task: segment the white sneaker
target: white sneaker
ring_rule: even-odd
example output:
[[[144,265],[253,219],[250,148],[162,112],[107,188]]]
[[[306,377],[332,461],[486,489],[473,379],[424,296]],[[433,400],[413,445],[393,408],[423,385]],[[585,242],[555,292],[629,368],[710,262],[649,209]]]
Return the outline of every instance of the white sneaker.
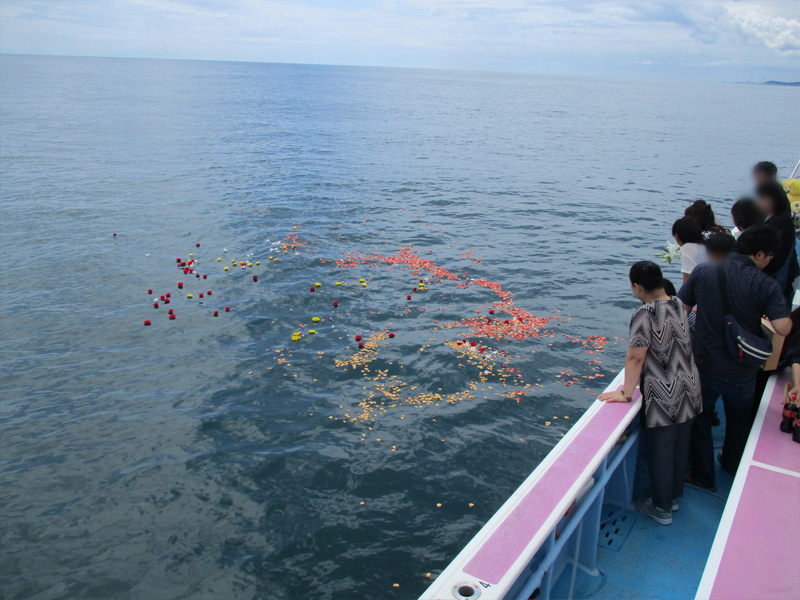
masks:
[[[643,514],[651,518],[661,525],[672,525],[672,516],[671,511],[664,511],[655,506],[652,501],[652,498],[647,498],[636,502],[636,508]]]

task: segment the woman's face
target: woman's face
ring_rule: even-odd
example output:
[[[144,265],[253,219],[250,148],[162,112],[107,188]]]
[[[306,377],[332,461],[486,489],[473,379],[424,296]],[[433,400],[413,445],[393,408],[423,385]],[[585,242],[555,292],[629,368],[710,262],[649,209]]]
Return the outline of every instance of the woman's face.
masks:
[[[644,290],[642,286],[638,284],[632,282],[631,286],[631,290],[633,294],[637,299],[642,300],[643,298]]]
[[[681,245],[682,247],[683,243],[679,237],[678,235],[674,235],[674,238],[676,242],[680,247]]]

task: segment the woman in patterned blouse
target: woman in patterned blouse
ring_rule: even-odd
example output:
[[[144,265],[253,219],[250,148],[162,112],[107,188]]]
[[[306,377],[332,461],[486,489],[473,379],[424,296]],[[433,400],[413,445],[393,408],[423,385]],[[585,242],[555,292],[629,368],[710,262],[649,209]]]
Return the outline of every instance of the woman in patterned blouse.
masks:
[[[624,384],[621,390],[601,394],[600,400],[607,402],[630,402],[638,383],[643,399],[642,408],[643,436],[653,497],[637,502],[637,509],[664,526],[672,523],[672,512],[679,509],[678,500],[682,495],[687,468],[692,422],[701,409],[700,379],[693,357],[686,311],[680,300],[667,294],[664,289],[664,279],[659,266],[650,261],[640,261],[629,270],[632,292],[643,304],[635,311],[631,320],[628,353],[626,358]]]

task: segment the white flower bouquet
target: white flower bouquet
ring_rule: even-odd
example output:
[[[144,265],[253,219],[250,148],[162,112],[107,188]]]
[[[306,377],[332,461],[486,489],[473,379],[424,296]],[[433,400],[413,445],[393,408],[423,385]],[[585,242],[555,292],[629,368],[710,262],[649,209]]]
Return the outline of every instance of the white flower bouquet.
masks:
[[[663,253],[656,253],[655,256],[662,259],[662,263],[663,262],[670,264],[674,261],[680,261],[682,255],[681,248],[677,243],[672,243],[666,245],[663,249]]]

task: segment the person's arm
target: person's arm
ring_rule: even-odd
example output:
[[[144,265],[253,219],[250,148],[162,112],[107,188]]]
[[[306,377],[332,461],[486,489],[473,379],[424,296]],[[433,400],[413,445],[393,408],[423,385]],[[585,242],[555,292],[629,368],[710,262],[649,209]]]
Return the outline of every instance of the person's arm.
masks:
[[[791,384],[787,384],[785,392],[785,401],[797,401],[800,397],[800,363],[793,363],[791,366]]]
[[[631,400],[636,387],[639,383],[641,376],[643,366],[648,349],[647,347],[629,347],[625,362],[625,373],[624,382],[622,390],[603,393],[599,396],[599,400],[606,402],[627,402]]]
[[[770,324],[777,334],[784,336],[788,336],[791,331],[792,327],[792,323],[791,318],[785,317],[787,318],[781,318],[774,320],[775,321],[770,320]]]
[[[686,272],[682,273],[682,280],[684,284],[686,283],[690,276],[690,273],[684,273]]]
[[[763,314],[770,322],[776,333],[785,336],[791,332],[792,324],[783,294],[778,283],[773,280],[768,280],[765,296],[765,306]]]

